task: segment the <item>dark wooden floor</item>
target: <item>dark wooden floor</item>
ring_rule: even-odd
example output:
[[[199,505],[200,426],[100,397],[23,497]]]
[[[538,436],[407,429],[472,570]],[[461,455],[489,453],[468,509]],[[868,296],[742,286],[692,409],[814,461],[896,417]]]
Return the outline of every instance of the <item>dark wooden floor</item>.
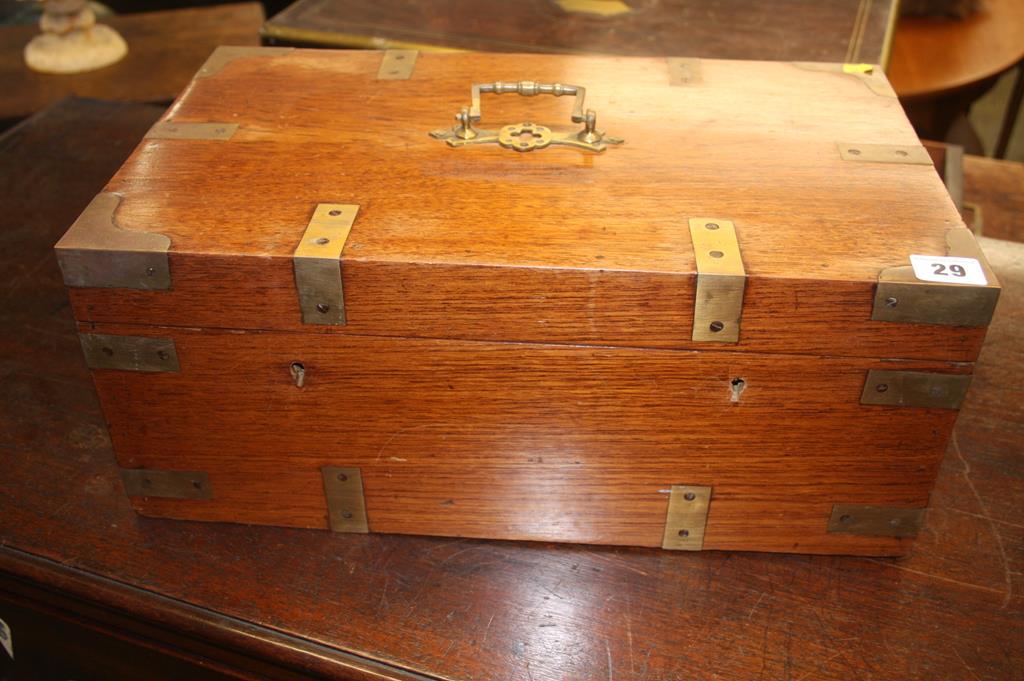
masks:
[[[97,401],[84,365],[51,247],[158,114],[152,107],[67,101],[19,126],[0,139],[0,176],[4,177],[0,238],[0,619],[19,608],[48,608],[50,613],[184,660],[232,678],[317,678],[574,679],[1024,679],[1024,456],[1024,247],[1006,242],[985,243],[1005,289],[967,401],[939,477],[924,530],[910,558],[898,560],[711,552],[692,553],[320,532],[146,519],[134,516],[123,494]],[[96,667],[77,678],[133,678],[101,666],[99,647],[91,649]],[[50,641],[53,656],[80,645],[65,636]],[[174,678],[170,669],[150,664],[148,678]]]

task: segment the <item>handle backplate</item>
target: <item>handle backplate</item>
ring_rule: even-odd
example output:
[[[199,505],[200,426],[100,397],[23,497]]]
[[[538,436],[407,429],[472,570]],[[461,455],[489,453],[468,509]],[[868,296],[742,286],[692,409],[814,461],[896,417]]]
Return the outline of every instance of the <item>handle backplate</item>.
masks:
[[[539,83],[534,81],[498,82],[471,85],[471,106],[462,108],[455,118],[457,123],[451,128],[432,131],[431,136],[444,140],[454,148],[473,144],[496,143],[503,147],[523,152],[544,148],[551,145],[566,145],[597,152],[603,151],[606,144],[622,144],[622,139],[610,136],[596,129],[596,111],[584,110],[585,88],[573,85]],[[548,127],[530,122],[506,125],[495,131],[478,129],[473,125],[481,120],[481,97],[483,93],[503,94],[512,93],[528,97],[543,94],[557,96],[574,95],[574,104],[571,118],[573,122],[585,124],[582,130],[565,132],[555,131]]]

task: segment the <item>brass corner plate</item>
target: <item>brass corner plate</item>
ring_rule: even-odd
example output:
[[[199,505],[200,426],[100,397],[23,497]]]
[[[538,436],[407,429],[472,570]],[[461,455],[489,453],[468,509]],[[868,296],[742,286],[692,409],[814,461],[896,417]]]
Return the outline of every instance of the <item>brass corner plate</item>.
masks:
[[[928,408],[959,409],[966,396],[972,377],[968,374],[952,374],[928,372],[879,370],[869,370],[863,388],[860,403],[866,405],[877,405]]]
[[[326,203],[317,205],[311,218],[293,255],[293,264],[296,284],[303,324],[344,325],[346,321],[341,263],[341,255],[359,209],[357,204],[343,204]]]
[[[722,218],[693,218],[688,221],[695,255],[697,274],[692,340],[702,342],[735,343],[739,341],[746,275],[733,222]]]
[[[55,249],[65,284],[70,287],[118,288],[149,290],[166,290],[171,286],[168,252],[171,243],[169,237],[158,233],[122,229],[116,224],[115,214],[122,199],[119,193],[105,192],[95,197],[56,245]]]
[[[842,159],[846,161],[878,163],[921,165],[934,165],[931,157],[925,148],[919,144],[911,145],[896,145],[866,144],[851,142],[837,142],[837,148]]]
[[[853,504],[834,504],[827,526],[827,532],[869,536],[908,537],[916,536],[923,525],[926,508],[885,507]]]
[[[897,94],[888,81],[884,74],[884,69],[878,65],[872,64],[808,62],[791,62],[795,66],[803,70],[833,73],[857,79],[867,87],[870,91],[879,96],[891,98],[897,98]]]
[[[181,471],[146,469],[121,469],[121,475],[126,493],[130,497],[153,497],[183,499],[213,499],[212,490],[207,473],[199,471]]]
[[[218,46],[211,54],[196,75],[196,79],[209,77],[217,74],[227,65],[237,59],[245,57],[269,57],[282,56],[294,51],[292,47],[229,46]]]
[[[700,60],[696,58],[667,58],[666,60],[668,67],[670,86],[681,86],[698,83],[702,81]]]
[[[236,123],[209,122],[205,123],[184,122],[165,120],[155,123],[146,134],[146,139],[178,140],[203,140],[226,141],[231,139],[239,127]]]
[[[963,226],[946,230],[946,256],[973,258],[979,261],[988,282],[985,286],[934,283],[917,280],[910,264],[887,268],[880,272],[875,291],[871,320],[879,321],[970,327],[989,326],[1001,291],[996,277],[971,231]]]
[[[80,333],[79,337],[88,368],[151,372],[179,372],[180,366],[173,339],[165,338]]]
[[[663,549],[701,551],[703,546],[705,530],[711,495],[711,487],[694,485],[672,485],[670,494],[662,545]]]
[[[369,533],[360,469],[356,467],[344,467],[324,466],[321,470],[327,504],[330,529],[335,532],[356,533]]]
[[[418,57],[418,51],[405,49],[391,49],[384,51],[377,76],[377,80],[407,80],[411,78],[415,68],[415,64]]]

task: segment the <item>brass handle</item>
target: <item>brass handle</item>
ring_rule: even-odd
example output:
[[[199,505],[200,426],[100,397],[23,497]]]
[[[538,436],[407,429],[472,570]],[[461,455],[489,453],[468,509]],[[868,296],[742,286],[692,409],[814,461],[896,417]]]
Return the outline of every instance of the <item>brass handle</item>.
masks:
[[[429,134],[436,138],[446,140],[449,145],[455,147],[473,144],[496,142],[502,146],[520,151],[529,151],[555,144],[574,146],[600,152],[604,150],[604,144],[621,144],[623,140],[608,136],[596,129],[596,111],[588,109],[584,112],[585,88],[577,85],[549,84],[532,81],[506,82],[497,81],[493,83],[475,84],[471,85],[471,103],[469,107],[463,107],[455,117],[457,123],[453,128],[433,131]],[[571,119],[575,123],[584,123],[584,128],[575,134],[555,132],[544,126],[528,123],[506,125],[496,132],[477,130],[473,125],[481,120],[481,97],[482,93],[505,94],[517,94],[528,97],[544,94],[559,97],[567,95],[575,96]]]
[[[548,94],[558,97],[566,95],[574,95],[575,97],[571,120],[578,123],[584,121],[583,109],[586,91],[584,87],[574,85],[550,84],[539,83],[532,81],[523,81],[506,83],[499,81],[494,83],[484,84],[473,84],[471,88],[471,106],[468,113],[470,122],[478,122],[481,118],[481,93],[488,93],[501,94],[514,93],[529,97],[544,94]]]

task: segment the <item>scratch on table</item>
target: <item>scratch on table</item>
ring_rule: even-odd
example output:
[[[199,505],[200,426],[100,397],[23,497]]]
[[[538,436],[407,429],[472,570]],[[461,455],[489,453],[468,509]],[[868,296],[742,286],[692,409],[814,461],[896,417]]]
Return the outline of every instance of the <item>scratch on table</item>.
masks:
[[[979,677],[975,673],[973,669],[969,666],[956,649],[954,647],[953,651],[956,656],[962,664],[976,681],[980,681]]]
[[[959,446],[956,432],[954,431],[951,438],[954,451],[964,467],[963,475],[981,509],[983,516],[988,522],[994,537],[1000,555],[1006,586],[1005,595],[1000,609],[1006,609],[1012,599],[1012,577],[1007,556],[999,530],[991,517],[987,507],[977,490],[970,476],[971,471],[970,466],[963,455]]]
[[[608,680],[613,681],[613,666],[611,653],[609,644],[607,639],[605,639],[605,645],[607,657],[608,669]]]
[[[492,623],[495,616],[493,613],[490,617],[486,626],[481,645],[487,641],[488,633]]]
[[[765,596],[767,592],[761,592],[759,597],[751,609],[748,614],[747,620],[750,620],[754,612],[758,606]]]
[[[820,665],[819,669],[812,670],[805,673],[800,676],[794,681],[801,681],[807,678],[816,672],[821,671],[833,660],[841,655],[842,651],[841,650],[835,652]]]

